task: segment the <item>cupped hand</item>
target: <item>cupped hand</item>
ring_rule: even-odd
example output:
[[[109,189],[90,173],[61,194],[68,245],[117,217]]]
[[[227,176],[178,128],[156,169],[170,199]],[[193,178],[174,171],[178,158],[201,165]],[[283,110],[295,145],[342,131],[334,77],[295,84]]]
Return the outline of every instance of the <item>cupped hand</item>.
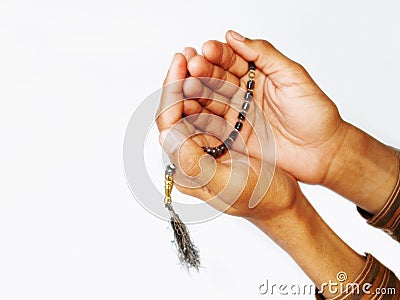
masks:
[[[255,99],[266,115],[272,128],[276,146],[276,162],[278,167],[291,174],[297,179],[308,183],[319,184],[323,183],[331,167],[331,162],[341,147],[348,134],[348,124],[342,120],[335,105],[321,90],[302,66],[286,57],[266,41],[246,39],[232,31],[226,33],[227,44],[216,41],[208,41],[203,46],[202,55],[198,55],[193,48],[186,48],[184,52],[188,60],[188,69],[191,76],[200,80],[205,94],[215,99],[224,99],[218,103],[214,101],[195,100],[187,101],[184,111],[185,116],[200,112],[214,114],[226,119],[233,119],[233,114],[229,106],[229,100],[236,92],[231,85],[245,89],[248,76],[248,61],[254,61],[257,66],[254,95]],[[208,78],[218,79],[228,82],[217,86]],[[261,158],[255,154],[254,158]]]
[[[184,193],[204,200],[216,208],[229,214],[243,217],[254,220],[273,220],[277,217],[286,214],[295,207],[300,190],[296,181],[293,177],[278,169],[275,169],[273,164],[259,158],[250,156],[240,151],[232,149],[217,159],[203,152],[202,146],[215,145],[221,141],[217,137],[204,133],[207,127],[200,117],[184,118],[185,112],[193,103],[188,103],[184,94],[192,84],[197,85],[191,78],[187,78],[187,59],[181,54],[176,54],[173,60],[165,80],[159,109],[156,118],[157,124],[160,131],[160,142],[170,159],[177,167],[177,172],[174,176],[174,180],[178,189]],[[256,136],[250,126],[241,136],[241,141],[236,141],[240,147],[246,148],[246,141],[252,137]],[[210,122],[209,130],[214,131],[213,122]],[[217,119],[215,126],[219,128]],[[229,128],[229,124],[224,126]]]

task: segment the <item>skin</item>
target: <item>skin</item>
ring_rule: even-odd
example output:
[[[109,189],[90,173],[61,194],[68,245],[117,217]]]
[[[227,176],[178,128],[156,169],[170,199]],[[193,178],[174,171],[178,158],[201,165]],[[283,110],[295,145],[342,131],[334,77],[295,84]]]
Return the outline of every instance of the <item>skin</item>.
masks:
[[[174,164],[178,167],[174,179],[177,188],[182,192],[206,201],[211,205],[229,214],[248,218],[267,219],[274,217],[294,206],[297,199],[297,195],[301,193],[297,182],[294,177],[279,169],[275,170],[272,165],[264,162],[258,157],[250,157],[238,151],[230,151],[216,160],[202,150],[202,146],[220,143],[217,139],[205,134],[196,134],[198,130],[195,125],[183,122],[182,117],[185,107],[185,103],[179,100],[183,98],[183,89],[187,72],[187,59],[181,54],[176,54],[174,58],[164,83],[165,86],[156,120],[160,133],[160,142]],[[258,196],[258,205],[253,208],[249,208],[249,200],[260,178],[271,183]],[[253,129],[249,128],[242,139],[249,141],[248,137],[254,135]],[[217,176],[200,175],[202,170],[212,170],[206,173],[217,174]],[[269,201],[275,195],[279,195],[279,200]],[[232,203],[232,193],[237,196]],[[178,184],[183,181],[187,184]]]
[[[314,184],[321,184],[341,194],[371,213],[376,213],[385,203],[393,188],[399,171],[396,153],[390,148],[343,120],[333,102],[322,92],[303,67],[287,58],[266,41],[246,39],[230,30],[226,35],[227,43],[211,41],[204,44],[201,56],[192,48],[185,48],[182,54],[175,55],[165,80],[163,93],[156,120],[160,131],[160,142],[170,158],[178,167],[177,179],[185,177],[194,185],[177,183],[177,188],[182,192],[206,201],[211,205],[229,214],[246,218],[269,236],[294,259],[318,287],[329,280],[335,282],[337,273],[343,271],[347,273],[349,282],[355,279],[364,266],[364,259],[341,240],[323,221],[300,190],[297,180]],[[216,137],[201,133],[205,131],[226,136],[230,129],[224,122],[198,118],[198,114],[218,116],[232,125],[237,121],[237,110],[232,108],[231,101],[246,85],[248,78],[248,61],[254,61],[257,67],[256,76],[255,101],[270,122],[276,143],[276,170],[269,164],[259,144],[259,136],[269,136],[263,118],[252,118],[253,126],[245,122],[241,134],[244,146],[234,145],[232,150],[217,159],[205,154],[201,147],[206,145],[215,146],[221,142]],[[249,200],[253,195],[259,180],[270,183],[265,192],[258,194],[258,205],[249,208]],[[324,290],[325,298],[336,296]],[[234,203],[230,196],[234,191],[237,196]],[[217,82],[209,77],[223,80],[228,83]],[[186,120],[182,121],[182,116],[190,116]],[[219,101],[208,101],[209,97]],[[240,192],[234,189],[240,185]]]
[[[195,55],[189,59],[188,68],[191,75],[197,77],[212,77],[227,81],[237,85],[244,89],[248,78],[248,67],[247,60],[254,61],[259,70],[256,72],[254,97],[264,111],[272,127],[277,147],[276,153],[278,166],[298,179],[308,183],[321,183],[324,179],[329,168],[328,163],[339,147],[339,138],[344,132],[343,123],[336,107],[318,87],[302,67],[285,57],[265,41],[256,41],[249,48],[253,52],[247,53],[246,59],[236,54],[229,45],[215,41],[210,41],[203,45],[203,56]],[[232,113],[232,109],[228,106],[223,108],[210,102],[209,105],[203,105],[203,113],[213,113],[230,120],[231,116],[236,118],[237,113]],[[223,86],[216,91],[229,98],[232,94]],[[189,115],[196,110],[194,102],[184,111]],[[214,89],[208,85],[208,80],[203,80],[204,89]],[[267,63],[265,58],[271,56],[274,63]],[[325,160],[323,155],[328,155]]]
[[[187,59],[181,54],[176,54],[174,58],[164,83],[165,88],[161,99],[160,108],[156,118],[160,133],[160,142],[174,164],[179,166],[173,180],[179,180],[183,173],[193,181],[199,183],[197,188],[180,185],[176,182],[177,188],[182,192],[206,201],[211,205],[229,214],[245,218],[264,232],[290,255],[302,268],[307,275],[319,286],[330,280],[335,281],[337,272],[344,271],[349,275],[349,280],[354,279],[361,270],[364,263],[364,258],[357,254],[336,235],[319,216],[302,193],[297,182],[293,176],[279,169],[275,170],[267,167],[262,171],[263,162],[260,158],[252,157],[247,160],[243,160],[244,154],[236,151],[229,151],[233,159],[225,156],[216,160],[209,155],[205,154],[201,146],[217,141],[206,135],[198,135],[190,137],[196,130],[195,125],[182,122],[182,116],[186,105],[181,101],[174,101],[183,97],[184,80],[187,72]],[[253,208],[249,208],[249,200],[257,184],[259,178],[272,180],[266,193],[262,194],[259,204]],[[221,190],[229,194],[237,185],[243,188],[241,192],[234,203],[230,202],[229,197],[221,196]],[[216,174],[203,182],[199,176],[202,170],[211,170]],[[333,296],[328,290],[324,291],[324,297]],[[248,130],[246,135],[251,136],[252,132]],[[226,184],[231,179],[232,185]]]
[[[357,205],[374,214],[382,208],[394,187],[399,170],[397,155],[393,149],[381,143],[364,132],[343,120],[332,100],[321,90],[302,66],[286,57],[266,41],[247,39],[232,31],[228,31],[226,35],[227,43],[208,41],[203,46],[203,55],[198,55],[194,49],[186,48],[184,53],[188,61],[188,70],[193,77],[210,77],[227,81],[244,89],[248,78],[248,68],[247,61],[254,61],[257,67],[255,98],[264,112],[271,125],[276,143],[276,162],[278,167],[292,175],[298,180],[306,183],[323,185],[351,200]],[[230,108],[207,101],[186,101],[184,115],[201,112],[219,115],[231,123],[236,117],[236,113],[232,113]],[[225,97],[225,103],[233,95],[228,84],[217,88],[208,84],[207,80],[203,80],[204,95],[215,97]],[[252,146],[251,140],[248,146]]]

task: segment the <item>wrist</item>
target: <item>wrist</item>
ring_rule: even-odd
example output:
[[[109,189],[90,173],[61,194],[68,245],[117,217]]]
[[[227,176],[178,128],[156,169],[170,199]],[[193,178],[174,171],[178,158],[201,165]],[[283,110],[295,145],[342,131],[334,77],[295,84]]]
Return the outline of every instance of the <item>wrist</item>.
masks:
[[[363,131],[348,123],[344,123],[340,133],[341,138],[337,142],[338,146],[333,155],[327,171],[326,176],[322,184],[334,191],[351,200],[357,205],[369,212],[373,214],[380,210],[385,204],[395,185],[399,172],[399,166],[397,152],[392,148],[383,144]]]
[[[264,232],[281,247],[285,250],[289,250],[291,246],[295,244],[298,239],[297,235],[292,230],[299,228],[303,228],[308,221],[312,218],[312,208],[305,197],[303,195],[297,183],[293,180],[296,186],[293,188],[285,188],[286,192],[278,194],[278,190],[273,194],[275,198],[279,198],[281,202],[291,203],[289,204],[285,204],[281,209],[270,212],[266,207],[262,210],[266,210],[264,214],[259,214],[246,217],[246,219],[255,225]],[[271,188],[268,192],[271,192]]]
[[[299,191],[295,205],[277,220],[251,220],[254,224],[269,235],[284,251],[288,253],[315,284],[318,288],[328,282],[336,282],[338,272],[344,272],[348,275],[348,283],[355,279],[361,271],[364,265],[364,258],[358,254],[336,235],[322,219],[300,191]],[[323,293],[325,297],[334,296],[327,291]]]

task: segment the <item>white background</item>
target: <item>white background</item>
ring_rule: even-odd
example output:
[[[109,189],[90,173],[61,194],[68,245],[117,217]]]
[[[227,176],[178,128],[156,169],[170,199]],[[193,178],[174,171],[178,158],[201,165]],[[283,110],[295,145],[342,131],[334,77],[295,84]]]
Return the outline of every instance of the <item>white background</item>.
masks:
[[[167,224],[148,213],[134,199],[124,179],[122,156],[124,132],[135,107],[147,96],[160,87],[173,53],[181,51],[184,46],[193,46],[200,50],[202,43],[209,39],[223,40],[225,31],[232,28],[249,37],[267,39],[287,55],[305,65],[314,78],[338,106],[344,118],[388,144],[400,147],[399,125],[400,75],[400,25],[398,1],[214,1],[151,1],[121,0],[17,1],[0,0],[0,295],[1,299],[313,299],[313,296],[284,297],[259,295],[258,287],[268,279],[273,283],[310,284],[309,280],[289,257],[253,226],[241,219],[224,216],[203,224],[189,227],[201,251],[204,267],[199,274],[188,274],[178,266],[177,259],[170,241],[172,236]],[[356,212],[353,205],[335,194],[320,187],[304,186],[305,193],[333,229],[358,252],[370,252],[399,275],[400,246],[383,233],[368,227]],[[163,175],[160,167],[157,174],[152,174],[156,181]]]

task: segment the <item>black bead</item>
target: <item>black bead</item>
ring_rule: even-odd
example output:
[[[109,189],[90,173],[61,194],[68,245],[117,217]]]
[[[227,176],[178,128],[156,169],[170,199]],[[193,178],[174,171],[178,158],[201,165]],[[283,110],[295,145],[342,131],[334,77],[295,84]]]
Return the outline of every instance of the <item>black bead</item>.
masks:
[[[255,71],[256,70],[256,66],[254,62],[250,61],[249,63],[248,61],[248,65],[250,70],[254,70]]]
[[[236,130],[234,130],[230,133],[229,138],[232,138],[230,139],[235,140],[236,139],[238,135],[238,131]]]
[[[241,121],[238,121],[237,123],[236,121],[235,128],[238,132],[239,131],[242,129],[243,123]]]
[[[224,141],[224,145],[226,146],[226,149],[230,149],[232,147],[233,139],[231,139],[230,137],[228,138]]]
[[[244,98],[247,102],[248,101],[252,100],[253,92],[251,91],[246,91],[245,94]]]
[[[206,153],[208,154],[212,154],[212,148],[208,147],[207,146]]]
[[[255,85],[255,81],[253,80],[249,80],[247,83],[247,89],[249,90],[253,90]]]
[[[215,157],[216,157],[217,152],[216,148],[212,148],[211,151],[211,155]]]
[[[215,153],[214,157],[217,158],[222,155],[222,150],[220,148],[216,147],[213,149],[215,149]]]
[[[240,113],[239,111],[238,118],[238,119],[244,121],[245,120],[246,112],[245,111],[241,111]]]
[[[250,103],[246,101],[246,102],[243,103],[242,108],[243,111],[248,111],[249,107],[250,107]]]
[[[223,143],[219,146],[217,147],[222,151],[222,155],[226,150],[227,149],[225,144]]]

